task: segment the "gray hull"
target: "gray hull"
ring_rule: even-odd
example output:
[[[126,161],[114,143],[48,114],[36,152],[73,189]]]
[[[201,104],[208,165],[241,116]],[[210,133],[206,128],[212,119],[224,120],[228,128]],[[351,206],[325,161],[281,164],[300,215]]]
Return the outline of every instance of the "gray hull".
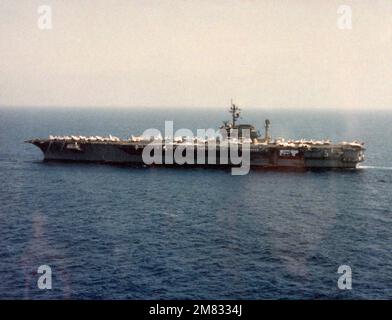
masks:
[[[360,147],[346,146],[342,145],[318,146],[310,149],[281,147],[273,144],[267,145],[251,145],[250,152],[250,164],[252,167],[275,168],[356,168],[358,163],[364,160],[363,153],[364,149]],[[46,139],[35,139],[26,141],[33,144],[42,150],[45,161],[99,162],[100,163],[123,164],[146,164],[143,160],[142,153],[146,143],[140,143],[127,141],[113,142],[76,142],[71,140],[63,141],[54,141]],[[218,146],[215,151],[217,160],[216,163],[212,163],[207,160],[203,163],[197,161],[198,154],[195,147],[193,162],[184,165],[216,166],[223,166],[221,165],[233,166],[230,157],[226,163],[220,163],[220,151]],[[165,161],[165,153],[170,151],[162,150],[163,156],[161,165],[176,165],[171,162]],[[205,155],[205,159],[209,158],[206,150]]]

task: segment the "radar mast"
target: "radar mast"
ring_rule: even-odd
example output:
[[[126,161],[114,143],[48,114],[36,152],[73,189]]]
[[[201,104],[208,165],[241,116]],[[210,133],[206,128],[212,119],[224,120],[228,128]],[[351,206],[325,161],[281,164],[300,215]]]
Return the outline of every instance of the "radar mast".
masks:
[[[232,115],[232,126],[234,129],[236,121],[240,118],[240,114],[241,110],[238,106],[233,103],[233,99],[231,99],[231,106],[229,111]]]

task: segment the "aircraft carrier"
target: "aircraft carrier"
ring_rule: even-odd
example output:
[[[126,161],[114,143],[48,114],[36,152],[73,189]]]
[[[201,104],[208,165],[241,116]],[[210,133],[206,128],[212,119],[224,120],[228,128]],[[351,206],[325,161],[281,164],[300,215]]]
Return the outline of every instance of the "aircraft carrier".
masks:
[[[340,168],[355,169],[359,163],[364,160],[364,144],[358,141],[334,143],[328,140],[286,140],[282,138],[272,139],[269,134],[270,120],[265,120],[264,135],[261,135],[253,125],[237,123],[240,117],[240,108],[232,102],[230,110],[232,120],[226,121],[220,128],[221,132],[228,133],[224,141],[218,137],[214,138],[196,137],[159,137],[133,136],[127,139],[120,139],[111,135],[107,137],[95,136],[51,136],[45,139],[34,139],[26,141],[40,148],[43,152],[45,161],[95,162],[99,163],[144,165],[153,166],[232,166],[239,165],[232,158],[232,153],[228,152],[228,158],[222,157],[224,150],[237,147],[239,154],[243,154],[245,146],[249,150],[250,160],[250,167],[273,168],[302,168],[306,169],[317,168]],[[162,153],[159,161],[146,161],[142,151],[151,146]],[[185,160],[180,163],[173,161],[173,155],[178,148],[182,153],[191,152],[191,157],[184,157]],[[209,161],[213,150],[215,154],[214,158],[215,162]]]

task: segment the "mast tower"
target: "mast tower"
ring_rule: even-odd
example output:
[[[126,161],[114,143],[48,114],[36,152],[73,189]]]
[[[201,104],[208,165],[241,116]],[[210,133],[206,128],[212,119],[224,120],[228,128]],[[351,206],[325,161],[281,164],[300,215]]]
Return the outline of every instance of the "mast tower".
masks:
[[[238,106],[234,104],[232,98],[231,101],[231,106],[229,111],[232,115],[232,126],[234,129],[236,121],[240,118],[240,114],[241,110]]]

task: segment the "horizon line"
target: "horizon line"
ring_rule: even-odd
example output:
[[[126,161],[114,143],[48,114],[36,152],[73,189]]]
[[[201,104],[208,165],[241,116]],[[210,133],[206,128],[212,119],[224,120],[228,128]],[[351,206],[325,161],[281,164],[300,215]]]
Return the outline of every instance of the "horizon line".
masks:
[[[43,108],[63,109],[67,108],[94,109],[94,108],[101,109],[138,109],[142,108],[161,109],[199,109],[212,109],[216,110],[228,107],[229,104],[221,106],[215,105],[200,105],[196,106],[188,105],[172,105],[168,106],[150,105],[83,105],[24,105],[0,104],[0,109],[13,108],[25,109],[28,108],[34,109]],[[283,107],[279,106],[265,106],[245,105],[238,103],[241,108],[249,109],[272,110],[281,110],[296,111],[305,110],[332,111],[392,111],[392,107],[385,107],[381,106],[375,107],[341,107],[311,106],[289,106]]]

